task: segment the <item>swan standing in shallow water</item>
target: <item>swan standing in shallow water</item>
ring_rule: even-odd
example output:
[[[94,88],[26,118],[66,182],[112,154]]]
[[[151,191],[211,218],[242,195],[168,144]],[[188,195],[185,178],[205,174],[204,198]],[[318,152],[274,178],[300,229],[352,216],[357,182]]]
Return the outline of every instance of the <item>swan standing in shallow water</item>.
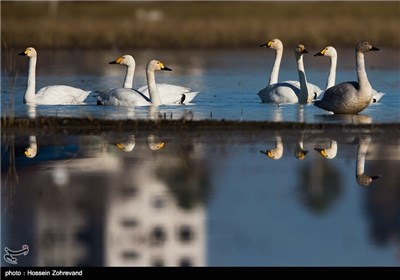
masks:
[[[335,85],[336,74],[337,60],[337,52],[335,48],[331,46],[327,46],[327,47],[321,50],[321,51],[314,55],[315,56],[326,56],[330,58],[330,68],[327,81],[326,90]],[[373,96],[371,100],[371,103],[375,103],[379,101],[385,93],[379,92],[378,92],[374,89],[372,89],[372,94]]]
[[[260,46],[261,47],[266,47],[271,48],[276,50],[276,54],[274,64],[270,75],[270,79],[267,87],[259,91],[258,95],[263,102],[268,103],[299,103],[299,98],[300,92],[301,82],[297,81],[292,81],[278,82],[279,70],[283,53],[283,46],[282,42],[278,39],[273,39],[267,43]],[[317,86],[311,83],[307,83],[307,89],[309,97],[307,97],[308,102],[310,102],[321,94],[322,90]],[[301,70],[304,74],[304,66],[303,62],[302,57],[298,61],[298,69],[303,69]],[[304,76],[305,79],[305,73]]]
[[[157,84],[157,88],[159,93],[162,104],[179,104],[188,103],[192,101],[199,92],[194,92],[189,88],[168,84]],[[134,58],[130,55],[125,55],[113,61],[108,64],[117,64],[122,65],[127,67],[127,68],[124,80],[123,88],[132,89],[133,87],[134,74],[136,65]],[[108,95],[113,89],[109,90],[103,91],[96,91],[96,94],[94,96],[97,100],[99,105],[115,105],[113,104],[103,104],[106,99],[107,101]],[[150,98],[149,90],[148,85],[140,87],[137,91],[139,92],[148,98]]]
[[[360,41],[357,45],[355,53],[356,53],[356,65],[358,82],[347,82],[336,85],[326,90],[322,99],[314,102],[314,105],[322,109],[333,112],[337,114],[356,114],[362,111],[370,104],[372,97],[372,88],[368,80],[366,71],[365,70],[364,53],[367,52],[380,50],[366,41]]]
[[[28,47],[27,49],[19,54],[25,56],[29,57],[29,64],[28,79],[27,88],[24,97],[24,103],[30,104],[53,105],[82,104],[88,95],[89,95],[90,91],[85,91],[81,89],[63,85],[54,85],[41,88],[35,95],[36,72],[37,54],[36,50],[32,47]]]
[[[158,60],[152,60],[147,64],[146,71],[147,81],[148,85],[150,98],[149,98],[142,93],[136,90],[127,88],[119,88],[111,90],[101,101],[97,100],[103,105],[124,106],[142,106],[153,105],[155,106],[162,105],[162,103],[158,90],[155,79],[155,71],[173,71]]]

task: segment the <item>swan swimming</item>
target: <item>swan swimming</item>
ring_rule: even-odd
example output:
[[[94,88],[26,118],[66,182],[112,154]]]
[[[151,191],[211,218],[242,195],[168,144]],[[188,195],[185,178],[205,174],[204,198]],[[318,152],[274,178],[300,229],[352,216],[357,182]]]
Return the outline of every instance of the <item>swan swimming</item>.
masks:
[[[177,104],[190,103],[195,97],[199,92],[193,92],[190,88],[168,84],[157,84],[157,88],[159,93],[162,104]],[[117,64],[125,66],[127,68],[124,80],[123,88],[132,89],[133,87],[134,74],[136,65],[134,58],[130,55],[125,55],[120,57],[113,61],[109,62],[109,64]],[[109,90],[103,91],[96,91],[96,94],[94,96],[97,100],[99,105],[117,105],[115,104],[108,104],[108,102],[102,102],[108,99],[108,95],[113,89]],[[140,87],[137,91],[143,95],[150,99],[148,84],[144,86]]]
[[[27,88],[24,97],[24,103],[30,104],[49,105],[57,105],[78,104],[82,104],[90,92],[77,88],[69,86],[63,85],[53,85],[41,88],[35,95],[37,52],[33,47],[29,47],[24,51],[18,54],[29,57],[29,64],[28,77]]]
[[[162,103],[158,90],[155,79],[155,71],[171,71],[173,70],[165,66],[162,62],[155,60],[151,60],[147,65],[146,70],[146,74],[149,91],[150,98],[145,95],[139,91],[133,89],[127,88],[118,88],[110,90],[110,92],[104,96],[102,100],[97,99],[102,105],[125,106],[142,106],[153,105],[155,106],[162,105]]]
[[[368,80],[366,71],[365,70],[364,53],[371,51],[378,51],[379,49],[375,47],[370,43],[366,41],[361,41],[357,43],[355,52],[356,54],[356,66],[358,82],[346,82],[333,86],[326,90],[322,99],[314,102],[314,105],[324,110],[333,112],[336,114],[356,114],[362,111],[371,103],[372,95],[372,88]]]
[[[278,82],[278,78],[281,61],[283,53],[283,43],[278,39],[273,39],[267,43],[260,46],[261,47],[266,47],[271,48],[276,50],[276,54],[274,64],[270,76],[269,82],[267,87],[259,91],[258,94],[263,103],[275,103],[279,104],[284,103],[299,103],[299,99],[301,83],[302,78],[298,81],[292,81]],[[308,93],[307,102],[311,102],[312,100],[317,98],[323,91],[317,86],[306,81]],[[298,71],[305,73],[303,61],[302,57],[297,60],[298,64]],[[303,52],[306,53],[307,51]]]
[[[335,85],[336,74],[337,58],[337,52],[335,48],[331,46],[327,46],[327,47],[321,50],[321,51],[314,55],[315,56],[326,56],[330,58],[330,67],[326,88],[327,89]],[[379,92],[378,92],[374,89],[372,89],[372,94],[373,96],[371,100],[371,103],[375,103],[379,101],[385,93]]]

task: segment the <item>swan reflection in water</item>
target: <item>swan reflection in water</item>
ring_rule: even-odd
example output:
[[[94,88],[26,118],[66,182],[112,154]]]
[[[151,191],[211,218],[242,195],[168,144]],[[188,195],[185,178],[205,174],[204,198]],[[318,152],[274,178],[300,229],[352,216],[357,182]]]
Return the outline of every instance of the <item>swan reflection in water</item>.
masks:
[[[368,150],[369,145],[371,141],[371,136],[361,136],[356,138],[353,142],[358,144],[357,150],[356,163],[356,177],[357,183],[361,186],[367,186],[371,184],[374,180],[379,179],[382,175],[374,175],[370,176],[365,174],[365,162]],[[332,159],[336,157],[338,149],[337,141],[330,139],[330,146],[326,148],[314,148],[317,152],[327,159]]]
[[[132,152],[136,145],[136,140],[135,135],[128,135],[127,139],[124,141],[113,144],[111,145],[114,145],[120,150],[124,152]],[[151,134],[149,135],[148,135],[146,140],[148,148],[153,151],[156,151],[161,149],[165,146],[165,142],[161,141],[158,136]]]
[[[265,150],[265,151],[261,150],[260,152],[265,155],[269,158],[274,160],[278,160],[282,158],[283,154],[284,148],[281,135],[278,132],[275,136],[275,146],[274,148]],[[303,138],[304,140],[304,136],[302,133],[298,138],[294,150],[294,155],[296,159],[301,160],[305,159],[306,154],[307,156],[308,151],[304,149]]]
[[[36,136],[32,135],[30,135],[29,138],[29,146],[26,148],[24,153],[27,158],[32,158],[36,157],[38,149],[37,146],[37,141]]]

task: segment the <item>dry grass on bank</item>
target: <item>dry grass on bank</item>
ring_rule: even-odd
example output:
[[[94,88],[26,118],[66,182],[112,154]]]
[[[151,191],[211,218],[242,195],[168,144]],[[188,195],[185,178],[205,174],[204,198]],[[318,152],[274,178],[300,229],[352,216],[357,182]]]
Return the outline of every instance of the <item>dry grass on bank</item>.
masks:
[[[337,46],[353,46],[358,40],[367,39],[378,45],[396,48],[400,48],[400,2],[305,2],[299,3],[283,2],[59,2],[57,7],[45,2],[7,2],[1,1],[2,41],[13,47],[21,48],[32,45],[42,48],[218,48],[254,47],[277,36],[288,44],[304,43],[311,46],[319,46],[329,44]]]

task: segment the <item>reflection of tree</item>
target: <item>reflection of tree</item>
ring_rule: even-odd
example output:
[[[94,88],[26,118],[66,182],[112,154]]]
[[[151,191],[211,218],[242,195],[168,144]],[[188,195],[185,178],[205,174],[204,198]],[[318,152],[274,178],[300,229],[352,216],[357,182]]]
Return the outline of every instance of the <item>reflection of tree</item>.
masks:
[[[185,209],[189,209],[194,207],[198,204],[204,204],[208,196],[210,189],[210,184],[208,176],[208,170],[203,160],[191,158],[193,148],[191,143],[185,144],[180,143],[179,152],[181,156],[180,160],[172,162],[168,161],[164,161],[166,164],[158,166],[155,171],[157,178],[165,182],[177,201],[178,206]]]
[[[323,214],[334,201],[338,198],[342,191],[341,174],[327,161],[319,158],[315,158],[315,161],[311,164],[304,165],[299,171],[299,182],[297,188],[298,196],[301,202],[314,213],[319,214]]]
[[[383,162],[375,161],[372,167],[376,166],[381,170],[388,170],[383,177],[378,181],[374,187],[366,189],[365,207],[368,218],[370,222],[370,233],[375,243],[382,246],[394,241],[400,241],[400,178],[398,161],[389,161]]]

